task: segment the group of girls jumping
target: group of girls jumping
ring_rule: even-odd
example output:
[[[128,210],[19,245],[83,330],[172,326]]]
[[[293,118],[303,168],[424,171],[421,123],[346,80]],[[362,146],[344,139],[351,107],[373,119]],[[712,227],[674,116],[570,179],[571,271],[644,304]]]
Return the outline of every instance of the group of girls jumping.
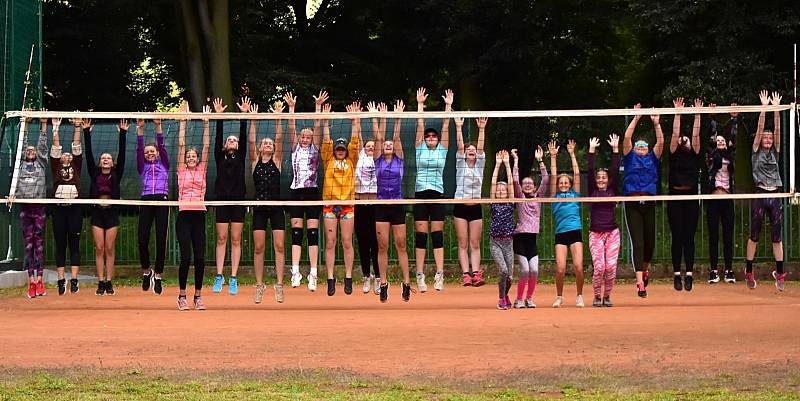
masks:
[[[404,102],[397,100],[391,113],[387,104],[370,102],[366,110],[386,114],[371,120],[373,138],[364,138],[358,114],[353,114],[349,139],[331,137],[330,120],[322,117],[297,131],[298,119],[288,119],[292,178],[288,198],[281,195],[284,132],[282,119],[274,119],[274,137],[258,138],[258,119],[240,119],[238,131],[227,132],[221,120],[216,121],[214,156],[216,168],[215,199],[234,202],[247,200],[245,157],[249,158],[256,201],[324,201],[325,206],[256,206],[252,212],[256,304],[264,301],[264,260],[268,224],[271,231],[277,281],[273,288],[276,302],[284,302],[286,212],[291,226],[290,286],[301,286],[300,260],[305,235],[309,265],[306,287],[313,292],[317,288],[320,214],[324,222],[327,295],[334,296],[337,285],[334,270],[336,243],[341,242],[345,266],[344,293],[353,293],[354,230],[358,241],[364,293],[374,292],[383,303],[388,299],[388,254],[391,235],[402,275],[401,299],[409,302],[411,291],[410,270],[406,239],[406,210],[403,204],[348,205],[349,200],[403,200],[405,163],[400,131]],[[558,174],[557,158],[561,147],[555,140],[547,144],[551,172],[544,163],[545,151],[538,145],[532,175],[520,177],[518,149],[497,151],[490,187],[490,249],[498,269],[499,309],[536,307],[533,300],[539,273],[537,238],[540,228],[541,201],[546,193],[563,200],[551,204],[555,229],[556,297],[552,307],[562,307],[567,257],[571,255],[576,284],[576,306],[583,307],[583,226],[580,203],[567,200],[581,197],[582,186],[574,139],[566,143],[572,174]],[[15,198],[40,199],[46,197],[46,169],[51,168],[54,198],[61,200],[52,208],[59,295],[66,294],[66,255],[69,248],[71,273],[68,291],[78,293],[79,243],[82,222],[80,206],[69,201],[81,197],[82,136],[85,144],[91,198],[99,200],[90,211],[98,280],[97,295],[114,295],[115,244],[120,221],[117,207],[102,203],[102,199],[120,199],[120,185],[124,173],[128,122],[120,120],[117,158],[105,152],[95,161],[92,145],[92,122],[87,119],[71,119],[74,130],[71,153],[63,152],[59,137],[61,119],[41,119],[38,145],[25,147]],[[205,266],[206,218],[205,196],[210,140],[210,105],[202,108],[203,148],[186,147],[186,117],[179,118],[177,166],[178,208],[176,230],[180,251],[178,310],[191,309],[185,298],[189,267],[195,264],[193,309],[205,309],[201,294]],[[170,208],[158,204],[169,199],[170,162],[160,120],[153,120],[156,143],[145,143],[145,120],[137,120],[137,169],[141,184],[141,200],[149,202],[139,208],[138,240],[143,290],[161,294]],[[586,196],[595,197],[658,195],[664,138],[658,115],[651,115],[656,141],[652,149],[644,137],[633,137],[641,117],[634,115],[622,139],[613,133],[606,141],[611,148],[610,168],[596,168],[601,139],[589,139]],[[463,286],[485,285],[480,252],[483,218],[481,200],[486,156],[483,150],[488,118],[477,118],[477,142],[464,142],[463,118],[456,118],[456,188],[454,198],[464,200],[452,209]],[[593,307],[610,306],[621,242],[615,202],[591,202],[588,242],[593,266]],[[426,126],[422,117],[416,123],[414,198],[419,199],[444,199],[443,174],[449,147],[449,118],[443,119],[440,131]],[[434,290],[444,289],[444,204],[417,203],[413,207],[417,291],[426,293],[425,262],[429,236],[435,265]],[[700,206],[696,200],[667,201],[676,290],[693,290],[694,240]],[[681,135],[680,113],[675,115],[669,147],[669,194],[696,195],[699,188],[701,117],[696,113],[691,138]],[[630,239],[638,295],[645,298],[655,241],[655,205],[653,201],[624,201],[624,219]],[[237,295],[245,205],[215,206],[216,240],[216,272],[212,292],[221,292],[226,282],[224,268],[229,235],[231,268],[227,281],[229,294]],[[733,194],[736,133],[744,129],[738,114],[734,113],[721,130],[712,118],[707,158],[709,193]],[[732,266],[733,201],[722,199],[707,202],[711,267],[709,283],[736,281]],[[775,111],[774,130],[765,129],[765,112],[761,112],[753,144],[753,177],[758,193],[778,193],[783,190],[779,172],[780,116]],[[749,289],[757,286],[751,265],[765,214],[769,216],[776,269],[773,273],[777,289],[784,290],[781,200],[773,198],[753,199],[745,278]],[[42,279],[46,211],[44,205],[24,204],[20,214],[26,245],[25,263],[30,277],[29,298],[47,294]],[[296,97],[290,92],[271,105],[272,114],[295,113]],[[326,91],[313,98],[320,117],[332,111]],[[723,227],[724,270],[721,276],[717,269],[720,220]],[[258,113],[258,106],[245,96],[237,105],[240,113]],[[423,87],[416,92],[417,112],[423,112],[428,95]],[[762,105],[780,104],[780,94],[760,93]],[[511,302],[515,258],[519,266],[516,299]],[[446,112],[452,110],[454,94],[448,89],[442,97]],[[150,257],[150,235],[155,225],[155,262]],[[227,109],[220,98],[213,101],[213,112],[222,113]],[[362,112],[362,104],[356,101],[346,107],[348,113]],[[394,114],[393,137],[386,138],[387,121]],[[48,122],[52,123],[52,146],[47,152]],[[684,108],[682,97],[674,100],[674,108]],[[541,178],[538,187],[533,176],[538,168]],[[624,166],[620,192],[620,165]],[[527,199],[521,202],[507,202],[512,198]],[[323,175],[321,191],[317,174]],[[183,103],[179,111],[189,112]]]

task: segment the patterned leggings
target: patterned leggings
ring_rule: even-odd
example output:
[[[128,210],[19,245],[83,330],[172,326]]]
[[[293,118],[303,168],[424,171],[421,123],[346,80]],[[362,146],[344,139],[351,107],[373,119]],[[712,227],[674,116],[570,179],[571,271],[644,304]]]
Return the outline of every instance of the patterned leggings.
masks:
[[[21,222],[25,244],[25,259],[24,263],[30,277],[42,276],[44,267],[44,237],[46,221],[46,210],[44,205],[27,204],[23,205],[19,217]]]
[[[600,297],[601,287],[605,285],[603,296],[608,297],[612,291],[616,276],[617,265],[620,246],[620,232],[618,228],[612,231],[606,232],[589,231],[589,242],[594,271],[593,272],[592,284],[595,298]]]
[[[511,238],[490,238],[490,249],[498,270],[499,275],[498,280],[498,284],[499,298],[501,299],[508,295],[511,286],[513,273],[513,262],[514,258],[513,247]]]

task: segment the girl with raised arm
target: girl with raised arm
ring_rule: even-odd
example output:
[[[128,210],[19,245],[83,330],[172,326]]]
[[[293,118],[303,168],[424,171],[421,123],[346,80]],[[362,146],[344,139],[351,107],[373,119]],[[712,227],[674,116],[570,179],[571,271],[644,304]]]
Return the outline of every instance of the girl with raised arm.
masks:
[[[514,303],[514,308],[536,308],[533,298],[538,279],[539,263],[537,241],[540,225],[541,203],[534,201],[529,201],[517,204],[518,221],[513,236],[513,249],[520,267],[516,299]],[[549,177],[546,166],[542,160],[544,153],[542,147],[538,146],[534,154],[542,179],[537,189],[532,171],[530,176],[526,176],[520,182],[519,175],[519,161],[517,149],[512,149],[511,153],[514,159],[513,176],[513,186],[516,198],[530,199],[543,197],[549,184]]]
[[[411,289],[410,284],[409,263],[406,244],[406,215],[405,206],[401,204],[382,205],[376,208],[376,229],[378,244],[378,264],[380,271],[380,302],[386,302],[388,295],[388,254],[390,230],[394,238],[394,243],[403,279],[401,286],[402,300],[406,302],[410,300]],[[376,138],[376,149],[380,149],[381,153],[375,158],[375,168],[377,183],[377,199],[402,200],[403,196],[402,190],[404,173],[403,156],[403,149],[401,141],[401,121],[399,117],[405,108],[403,101],[399,100],[395,102],[394,111],[398,117],[394,123],[394,131],[392,140],[385,140],[383,136],[384,131],[378,131]]]
[[[355,231],[358,247],[363,281],[362,292],[366,294],[370,292],[374,285],[374,291],[377,296],[380,291],[380,274],[378,262],[378,249],[375,219],[375,205],[355,205]],[[359,141],[362,145],[355,171],[355,199],[368,200],[377,198],[377,182],[375,170],[376,144],[374,140],[364,141],[359,128]],[[379,119],[373,116],[371,123],[374,137],[385,136],[386,124],[386,118]],[[370,112],[381,112],[385,113],[388,109],[384,103],[377,104],[369,102],[366,109]]]
[[[491,197],[495,202],[491,203],[490,244],[491,253],[498,268],[498,289],[499,299],[497,309],[506,310],[512,307],[508,294],[512,284],[514,254],[512,237],[514,232],[514,203],[501,202],[510,198],[510,188],[513,183],[498,181],[499,170],[504,164],[507,180],[513,181],[508,152],[503,150],[496,154],[496,160],[490,188]]]
[[[615,282],[620,245],[620,233],[616,220],[616,203],[612,202],[590,203],[590,214],[591,220],[589,232],[589,245],[593,267],[592,285],[594,294],[593,307],[613,307],[610,296]],[[619,148],[619,135],[611,134],[607,142],[612,148],[611,165],[610,169],[596,168],[596,151],[600,144],[600,139],[595,137],[590,139],[588,155],[588,196],[593,197],[612,197],[618,195],[619,169],[620,165]]]
[[[169,217],[169,208],[157,204],[168,199],[168,186],[169,158],[164,142],[164,138],[160,119],[153,120],[156,136],[156,143],[144,144],[144,133],[145,121],[140,119],[136,123],[137,133],[137,169],[142,183],[141,200],[150,201],[153,205],[140,206],[138,225],[138,242],[140,261],[142,272],[142,290],[147,291],[152,288],[153,292],[159,296],[162,292],[162,281],[161,276],[164,270],[166,251],[166,242]],[[155,272],[152,268],[149,247],[151,229],[154,223],[156,232],[156,249]]]
[[[265,287],[263,282],[264,256],[267,227],[269,223],[272,234],[277,280],[274,286],[275,300],[281,304],[284,300],[283,284],[285,261],[285,217],[283,208],[279,206],[257,206],[253,214],[254,266],[256,280],[255,303],[262,303]],[[251,120],[249,139],[251,169],[257,201],[281,200],[281,173],[283,150],[283,129],[281,119],[274,120],[275,128],[275,139],[264,137],[256,147],[256,138],[257,120]],[[278,100],[272,105],[272,112],[278,114],[283,112],[284,107],[282,101]],[[258,113],[258,107],[254,104],[251,108],[251,113]]]
[[[248,120],[242,118],[239,122],[238,137],[234,135],[228,135],[223,144],[223,120],[216,120],[216,134],[214,152],[216,167],[215,191],[217,200],[224,201],[243,201],[246,195],[245,176],[245,156],[247,152],[247,128]],[[230,225],[231,247],[231,274],[229,278],[229,295],[238,295],[238,281],[237,276],[241,254],[241,237],[244,224],[245,206],[237,205],[228,205],[215,207],[216,237],[216,275],[212,290],[215,294],[221,292],[225,280],[223,272]],[[246,113],[250,112],[251,100],[247,97],[243,97],[237,105],[241,113]],[[222,103],[222,99],[216,98],[213,104],[215,112],[221,113],[228,107]]]
[[[206,224],[206,208],[203,204],[207,187],[207,180],[206,176],[210,141],[210,129],[208,116],[211,111],[210,106],[203,106],[203,145],[201,154],[193,147],[186,149],[186,119],[182,117],[179,123],[178,153],[177,168],[179,211],[177,220],[176,229],[180,250],[179,281],[179,295],[177,301],[177,309],[183,311],[189,309],[186,299],[186,291],[189,267],[194,258],[194,290],[193,305],[196,310],[206,310],[201,295],[205,266]],[[184,101],[180,111],[185,113],[189,112],[188,106]]]
[[[635,115],[630,123],[625,132],[623,147],[624,180],[623,185],[623,196],[637,196],[656,195],[658,191],[659,171],[660,166],[659,162],[663,149],[664,139],[658,115],[651,115],[656,137],[656,143],[651,151],[645,137],[638,137],[634,143],[632,138],[641,116]],[[638,296],[643,298],[647,297],[646,288],[649,282],[649,274],[648,270],[655,246],[655,202],[638,201],[634,202],[625,202],[624,216],[631,243],[634,268],[636,273],[637,291]],[[636,104],[634,108],[639,109],[642,105]]]
[[[443,119],[441,133],[433,128],[425,128],[424,118],[417,118],[417,124],[415,148],[417,168],[415,198],[420,199],[441,199],[444,192],[443,173],[446,162],[447,152],[449,141],[449,118]],[[418,290],[426,293],[427,287],[425,280],[424,269],[429,229],[431,239],[436,270],[434,281],[434,289],[441,291],[444,286],[444,239],[443,235],[444,219],[444,208],[442,204],[415,204],[413,208],[415,224],[416,278]],[[424,112],[424,103],[428,96],[425,92],[425,88],[419,88],[416,96],[418,112]],[[445,104],[445,112],[451,112],[454,96],[452,91],[448,89],[443,97]]]
[[[54,207],[52,224],[55,243],[56,247],[55,254],[58,278],[58,294],[63,296],[66,291],[65,269],[67,248],[69,248],[71,269],[70,290],[72,294],[78,293],[78,274],[80,262],[80,235],[82,227],[82,215],[80,205],[68,203],[70,200],[77,199],[80,195],[80,179],[82,163],[81,128],[87,129],[91,126],[88,120],[78,118],[70,120],[74,127],[73,140],[71,147],[72,153],[62,151],[58,132],[61,120],[53,120],[53,142],[50,154],[50,166],[53,179],[54,197],[63,201]]]
[[[349,143],[343,138],[337,138],[335,142],[330,138],[330,120],[326,119],[323,123],[323,141],[321,151],[321,158],[325,168],[325,174],[322,199],[328,201],[345,201],[354,199],[355,169],[359,156],[359,141],[360,119],[355,116],[352,120],[351,136]],[[327,274],[327,296],[335,295],[336,282],[334,274],[335,253],[337,240],[337,228],[341,227],[341,241],[344,255],[345,273],[344,292],[349,296],[352,292],[352,271],[354,259],[354,251],[352,245],[354,207],[350,205],[327,204],[323,207],[324,223],[326,235],[325,259]],[[347,107],[348,113],[356,113],[361,112],[361,105],[357,101]],[[323,106],[323,112],[330,113],[330,104]]]
[[[90,120],[86,120],[88,127],[84,129],[87,156],[86,161],[87,168],[90,178],[90,196],[94,199],[120,199],[120,184],[123,176],[126,158],[126,135],[129,125],[127,120],[121,120],[117,128],[119,136],[118,141],[118,152],[116,164],[111,154],[107,153],[100,154],[99,162],[95,163],[91,134],[92,129]],[[95,247],[95,257],[98,280],[98,287],[95,293],[99,296],[116,294],[112,282],[115,264],[115,244],[120,223],[117,209],[111,205],[97,204],[92,206],[91,215],[92,234]]]
[[[321,136],[314,134],[319,131],[321,121],[317,119],[314,123],[314,128],[305,127],[301,129],[299,135],[296,134],[296,121],[289,121],[288,126],[293,148],[292,155],[293,179],[291,185],[291,199],[299,201],[313,201],[321,199],[317,181],[319,165],[319,149]],[[303,236],[303,224],[305,220],[307,231],[308,256],[310,263],[310,271],[307,277],[309,291],[315,292],[317,284],[317,272],[319,229],[319,218],[322,208],[318,206],[290,206],[288,211],[291,217],[292,235],[291,257],[292,267],[292,274],[291,283],[293,288],[300,286],[302,277],[299,266],[302,248]],[[326,91],[320,91],[319,95],[314,97],[316,106],[315,111],[320,114],[323,104],[329,99]],[[296,97],[289,93],[283,97],[287,104],[289,113],[294,113],[296,102]]]
[[[756,289],[756,282],[753,271],[753,262],[765,215],[769,215],[771,230],[771,238],[773,253],[776,263],[776,270],[772,272],[776,288],[780,291],[784,290],[785,275],[783,263],[782,228],[783,213],[782,208],[782,200],[777,198],[761,198],[751,200],[751,212],[750,235],[747,242],[746,267],[746,274],[747,288]],[[780,156],[781,120],[779,111],[774,111],[774,132],[765,128],[765,112],[762,111],[759,116],[757,131],[752,146],[753,153],[751,157],[753,179],[756,186],[756,193],[782,193],[782,181],[780,175]],[[760,98],[762,105],[780,105],[781,95],[777,92],[773,92],[771,99],[767,91],[761,91]]]
[[[22,204],[19,216],[25,243],[25,254],[24,265],[27,269],[29,280],[28,299],[46,295],[46,290],[43,282],[44,260],[44,241],[46,225],[46,207],[42,204]],[[46,177],[49,164],[47,144],[47,118],[41,118],[38,142],[36,147],[29,145],[25,148],[22,161],[19,168],[17,188],[14,197],[20,199],[46,199]],[[26,120],[23,143],[28,143],[28,130],[30,119]],[[57,123],[60,124],[60,120],[53,119],[54,131],[57,131]]]
[[[570,252],[572,256],[573,269],[576,279],[576,287],[577,291],[576,302],[576,307],[583,307],[584,303],[582,295],[583,285],[583,257],[582,228],[580,204],[576,202],[560,202],[551,204],[555,225],[556,288],[558,293],[552,307],[559,308],[564,304],[563,291],[567,257]],[[550,183],[551,191],[556,198],[575,198],[580,197],[580,172],[575,153],[575,140],[569,139],[567,148],[571,161],[573,172],[572,176],[565,174],[557,175],[557,156],[559,149],[555,141],[551,141],[548,146],[551,160],[551,175],[558,178]]]
[[[458,148],[456,155],[456,199],[465,199],[465,203],[453,205],[453,221],[457,236],[459,261],[463,277],[462,281],[464,286],[481,286],[485,283],[483,279],[483,272],[480,268],[480,246],[483,222],[482,208],[480,204],[469,203],[468,199],[480,199],[486,158],[484,151],[484,140],[487,118],[480,118],[476,120],[479,131],[477,143],[470,143],[465,146],[462,132],[463,118],[455,118],[456,136]]]
[[[678,291],[682,290],[691,291],[693,287],[693,270],[695,250],[695,244],[694,240],[700,211],[699,203],[695,200],[667,201],[667,212],[672,238],[671,252],[674,275],[674,288]],[[675,114],[673,122],[673,130],[670,143],[669,176],[669,195],[694,195],[698,194],[699,172],[700,132],[701,114],[695,114],[692,138],[681,136],[680,114]],[[684,108],[683,98],[676,98],[673,103],[675,108]],[[685,259],[686,269],[685,277],[681,280],[681,258]],[[695,98],[694,107],[702,107],[703,102]]]

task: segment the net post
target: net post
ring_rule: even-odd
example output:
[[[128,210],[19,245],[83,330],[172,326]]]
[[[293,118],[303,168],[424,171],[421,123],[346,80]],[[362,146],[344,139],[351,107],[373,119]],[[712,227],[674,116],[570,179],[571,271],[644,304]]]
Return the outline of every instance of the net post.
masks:
[[[25,130],[26,123],[25,118],[20,118],[18,139],[17,148],[15,156],[14,168],[8,196],[13,196],[16,192],[17,184],[18,186],[19,170],[21,161],[23,144],[25,140],[24,134]],[[11,204],[9,204],[9,211],[11,207]]]
[[[796,182],[796,141],[798,133],[797,124],[797,104],[793,103],[789,114],[790,124],[790,135],[789,142],[790,140],[789,159],[790,163],[789,170],[789,192],[796,194],[792,199],[792,204],[798,204],[800,201],[800,196],[798,196]]]

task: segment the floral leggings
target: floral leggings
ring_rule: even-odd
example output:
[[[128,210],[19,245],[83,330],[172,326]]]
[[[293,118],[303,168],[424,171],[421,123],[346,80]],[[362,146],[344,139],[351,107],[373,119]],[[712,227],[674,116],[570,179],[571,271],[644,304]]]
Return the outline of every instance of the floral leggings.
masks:
[[[608,297],[612,291],[616,276],[617,265],[620,246],[620,232],[618,228],[612,231],[606,232],[589,231],[589,245],[594,269],[593,273],[592,284],[595,298],[600,297],[601,291],[601,287],[604,285],[603,297]]]
[[[28,271],[30,277],[42,276],[44,267],[44,238],[46,219],[46,210],[44,205],[27,204],[22,206],[22,209],[19,215],[21,222],[25,244],[25,259],[24,264]]]

